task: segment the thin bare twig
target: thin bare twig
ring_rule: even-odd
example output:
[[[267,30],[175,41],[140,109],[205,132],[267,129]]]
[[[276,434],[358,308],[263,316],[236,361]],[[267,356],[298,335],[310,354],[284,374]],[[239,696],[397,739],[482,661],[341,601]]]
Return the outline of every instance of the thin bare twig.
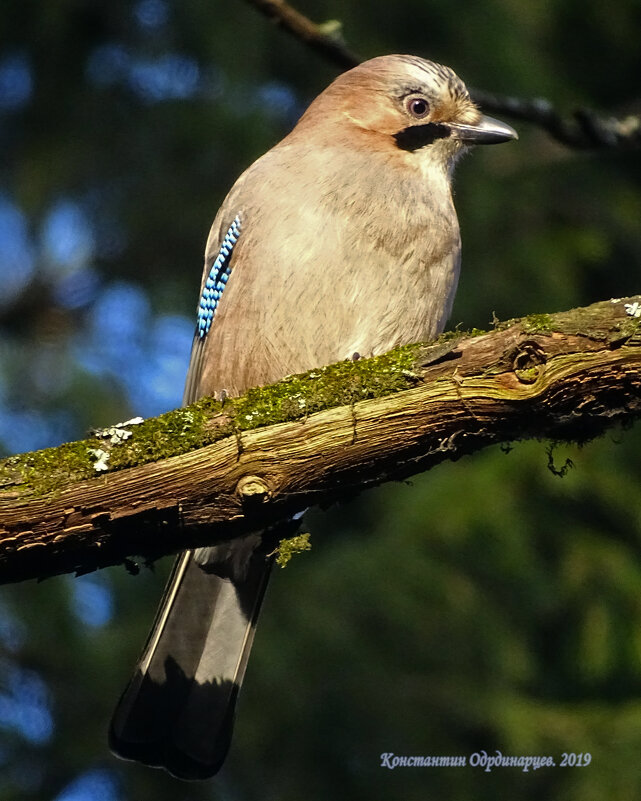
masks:
[[[556,140],[569,147],[577,149],[634,149],[641,146],[641,115],[630,115],[622,118],[612,117],[600,117],[592,109],[580,108],[565,117],[555,109],[551,102],[544,98],[528,100],[508,96],[496,95],[482,90],[472,89],[471,94],[473,98],[484,110],[501,113],[514,119],[526,121],[540,127]]]
[[[259,10],[274,22],[308,45],[312,49],[319,53],[331,62],[344,69],[349,69],[359,64],[362,59],[348,49],[340,33],[341,27],[339,22],[333,21],[322,24],[316,24],[295,9],[283,0],[248,0],[248,2]]]
[[[625,117],[600,117],[592,109],[580,108],[568,115],[563,115],[545,98],[529,100],[495,94],[473,88],[470,92],[474,100],[485,110],[499,113],[515,119],[531,123],[545,130],[550,136],[568,147],[578,149],[634,149],[641,146],[641,115],[629,115]],[[314,23],[283,0],[246,0],[272,20],[332,63],[343,69],[349,69],[360,63],[361,59],[349,50],[342,37],[340,23],[333,21],[322,24]]]

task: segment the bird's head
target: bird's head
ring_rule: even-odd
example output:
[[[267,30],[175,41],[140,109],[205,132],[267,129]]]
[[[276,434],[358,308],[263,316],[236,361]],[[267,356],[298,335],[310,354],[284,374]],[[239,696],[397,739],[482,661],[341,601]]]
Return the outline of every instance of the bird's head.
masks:
[[[465,85],[450,68],[415,56],[403,55],[389,55],[371,59],[340,75],[311,105],[298,124],[308,136],[313,131],[326,142],[332,138],[351,141],[358,147],[368,147],[388,154],[417,153],[439,163],[449,170],[458,156],[470,145],[499,143],[517,138],[516,131],[504,123],[482,114],[471,99]]]

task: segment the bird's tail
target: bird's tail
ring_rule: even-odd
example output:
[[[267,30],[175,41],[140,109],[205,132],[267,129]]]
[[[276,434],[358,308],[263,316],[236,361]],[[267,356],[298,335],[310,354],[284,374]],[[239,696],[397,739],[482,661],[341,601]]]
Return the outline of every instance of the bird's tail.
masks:
[[[256,622],[268,581],[272,560],[249,536],[246,547],[239,548],[236,540],[223,555],[224,546],[188,551],[177,559],[135,675],[122,696],[113,716],[109,735],[111,748],[117,756],[166,769],[175,776],[185,779],[202,779],[214,775],[222,765],[230,744],[236,700],[241,686],[253,640]]]

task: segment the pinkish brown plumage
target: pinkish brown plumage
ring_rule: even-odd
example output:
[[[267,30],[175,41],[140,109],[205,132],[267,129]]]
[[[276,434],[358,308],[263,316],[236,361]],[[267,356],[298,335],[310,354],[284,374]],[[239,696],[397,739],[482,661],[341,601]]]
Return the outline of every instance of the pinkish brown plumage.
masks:
[[[230,191],[216,217],[207,242],[196,333],[185,391],[185,403],[223,391],[234,396],[251,387],[359,354],[378,354],[400,344],[429,339],[441,332],[450,312],[459,274],[460,236],[449,184],[457,157],[471,144],[507,141],[516,135],[510,127],[482,115],[470,99],[463,83],[449,68],[412,56],[384,56],[367,62],[338,77],[310,106],[292,132],[248,169]],[[136,674],[115,712],[110,735],[112,747],[120,756],[163,767],[181,778],[204,778],[218,771],[229,746],[236,697],[240,688],[271,563],[259,533],[239,542],[185,553],[177,563]]]

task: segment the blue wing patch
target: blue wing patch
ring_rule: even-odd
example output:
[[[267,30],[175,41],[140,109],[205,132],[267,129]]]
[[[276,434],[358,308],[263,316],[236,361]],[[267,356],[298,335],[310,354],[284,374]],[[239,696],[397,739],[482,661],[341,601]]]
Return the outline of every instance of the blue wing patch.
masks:
[[[200,339],[204,338],[209,331],[221,297],[231,272],[230,262],[233,248],[239,238],[241,226],[240,217],[237,215],[226,233],[217,256],[207,277],[199,303],[197,314],[197,332]]]

